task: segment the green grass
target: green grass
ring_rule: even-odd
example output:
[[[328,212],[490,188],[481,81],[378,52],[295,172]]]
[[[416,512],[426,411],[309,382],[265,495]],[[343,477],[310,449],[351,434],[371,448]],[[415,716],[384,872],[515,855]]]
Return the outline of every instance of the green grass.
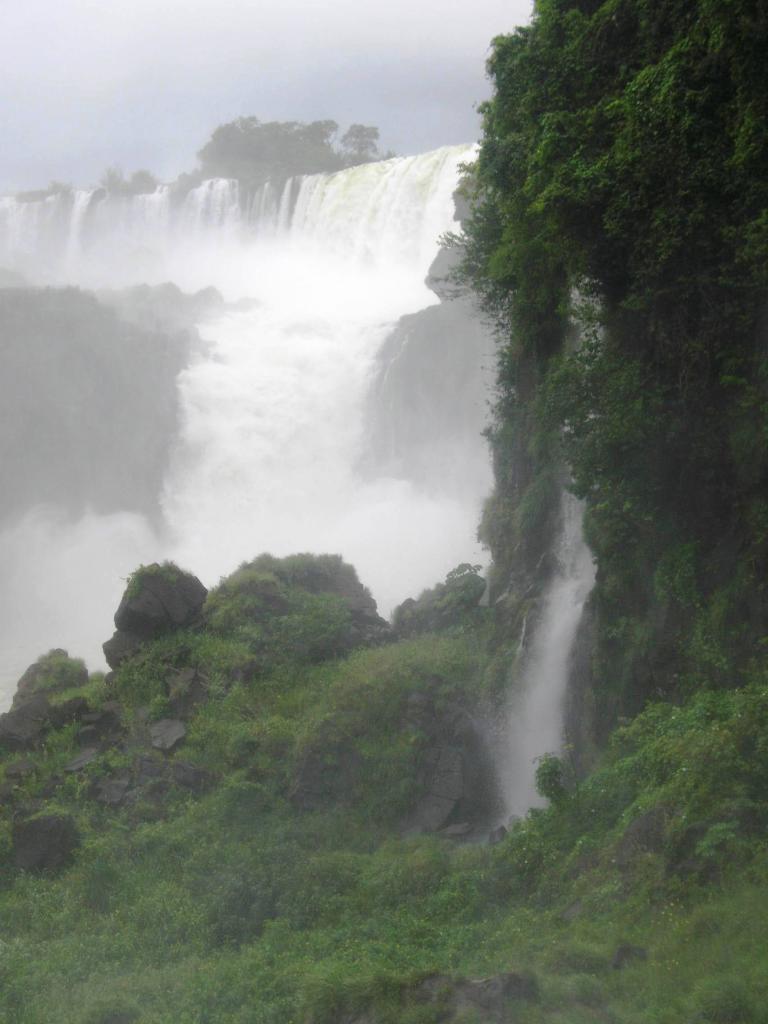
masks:
[[[99,1024],[134,1020],[149,1024],[334,1024],[360,1011],[379,1024],[437,1024],[437,1008],[414,1000],[414,983],[429,973],[478,978],[510,970],[534,972],[541,998],[516,1004],[513,1018],[521,1024],[694,1024],[765,1024],[768,991],[768,858],[763,844],[768,816],[768,687],[759,673],[741,690],[693,695],[684,706],[656,705],[618,732],[596,773],[577,784],[559,771],[556,804],[533,813],[496,846],[457,846],[435,837],[401,839],[398,826],[414,795],[416,754],[423,739],[404,713],[411,695],[428,692],[438,707],[483,700],[489,663],[481,634],[469,629],[420,637],[313,664],[302,657],[278,659],[269,671],[239,672],[253,652],[241,636],[211,629],[162,637],[119,671],[113,686],[131,713],[163,695],[169,670],[192,664],[211,680],[209,696],[190,719],[188,741],[175,757],[208,769],[216,783],[203,797],[172,789],[158,808],[150,802],[111,812],[88,797],[92,779],[130,764],[130,755],[111,750],[46,797],[46,784],[76,752],[76,725],[52,734],[33,758],[37,770],[20,786],[21,799],[74,816],[84,839],[72,865],[58,877],[24,875],[10,865],[11,810],[0,816],[0,1020],[9,1024]],[[313,811],[300,811],[292,798],[298,772],[309,754],[332,763],[350,749],[357,755],[354,781]],[[611,966],[618,946],[628,943],[646,951],[619,971]],[[97,678],[90,686],[95,704],[113,693]],[[651,830],[628,842],[645,819],[657,823]]]

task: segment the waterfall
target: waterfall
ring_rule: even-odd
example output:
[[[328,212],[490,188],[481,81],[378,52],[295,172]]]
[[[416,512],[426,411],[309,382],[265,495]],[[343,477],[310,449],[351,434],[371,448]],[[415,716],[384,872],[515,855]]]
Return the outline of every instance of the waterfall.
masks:
[[[93,515],[69,524],[53,511],[35,510],[0,536],[0,579],[13,580],[13,594],[0,603],[24,609],[26,628],[11,614],[12,636],[0,635],[0,650],[12,653],[13,665],[0,665],[6,693],[28,661],[50,646],[68,647],[97,667],[126,572],[139,563],[170,557],[197,572],[209,587],[241,562],[265,550],[281,555],[300,550],[339,552],[355,565],[385,614],[397,603],[439,580],[458,562],[483,560],[474,533],[488,475],[478,475],[458,494],[437,494],[417,479],[357,472],[365,447],[365,407],[378,352],[400,317],[438,301],[423,283],[441,234],[454,226],[453,196],[461,163],[473,155],[468,147],[449,147],[431,153],[369,164],[333,174],[305,176],[245,196],[235,181],[210,180],[179,197],[169,185],[143,196],[108,196],[101,190],[29,200],[1,200],[0,249],[22,271],[36,261],[53,279],[86,285],[173,281],[188,291],[214,284],[230,299],[248,299],[198,327],[202,340],[177,381],[183,420],[161,498],[163,527],[158,533],[139,517]],[[62,230],[45,235],[42,221],[49,216]],[[77,600],[82,588],[88,589],[89,602]]]
[[[510,697],[503,716],[499,740],[499,771],[506,811],[509,816],[523,816],[531,806],[541,806],[544,802],[536,793],[535,776],[538,758],[545,754],[561,754],[563,750],[564,708],[571,656],[584,605],[595,581],[594,561],[582,534],[583,503],[565,491],[561,500],[561,526],[555,547],[556,567],[541,599],[540,609],[529,639],[521,643],[515,665]]]

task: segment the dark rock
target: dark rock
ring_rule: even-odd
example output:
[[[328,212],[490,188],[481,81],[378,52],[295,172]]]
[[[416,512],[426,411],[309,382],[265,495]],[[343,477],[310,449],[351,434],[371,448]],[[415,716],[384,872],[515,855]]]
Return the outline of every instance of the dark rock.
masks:
[[[452,278],[460,264],[463,256],[461,248],[442,246],[439,250],[428,270],[425,280],[427,287],[443,301],[448,302],[455,298],[460,288]]]
[[[78,660],[70,659],[67,651],[62,649],[54,649],[41,657],[26,669],[18,682],[12,705],[13,710],[19,707],[35,694],[42,692],[52,693],[85,685],[88,681],[88,674],[84,663]]]
[[[185,627],[199,621],[208,591],[196,577],[171,565],[155,564],[137,570],[125,591],[114,617],[116,632],[103,646],[104,655],[111,669],[115,669],[138,652],[144,643],[170,631]]]
[[[151,741],[153,747],[164,752],[171,752],[184,740],[187,731],[184,723],[177,719],[162,719],[149,725]]]
[[[168,695],[171,707],[175,715],[185,717],[191,713],[195,707],[206,699],[208,692],[208,682],[195,668],[185,668],[174,674],[168,681]]]
[[[22,705],[0,716],[0,744],[10,750],[24,750],[33,748],[39,744],[50,725],[50,703],[45,693],[34,693]]]
[[[502,841],[508,833],[507,827],[500,825],[490,831],[488,838],[489,844],[494,845]]]
[[[409,835],[440,830],[452,825],[467,822],[475,829],[488,827],[487,822],[497,818],[497,785],[492,763],[482,733],[469,714],[457,704],[437,709],[429,694],[411,694],[406,705],[405,724],[425,735],[428,741],[421,751],[417,773],[418,797],[413,809],[401,827]],[[440,679],[432,679],[430,685],[439,686]]]
[[[155,780],[164,777],[166,769],[164,762],[156,758],[145,756],[140,756],[135,759],[134,764],[134,779],[137,786],[143,786]]]
[[[633,962],[637,962],[646,961],[648,956],[647,950],[641,947],[627,943],[621,943],[617,948],[611,961],[611,965],[614,970],[620,970]]]
[[[442,837],[446,838],[455,839],[463,838],[472,833],[474,827],[471,823],[465,822],[460,823],[448,826],[440,830],[438,834]]]
[[[18,783],[12,780],[7,780],[0,783],[0,803],[6,803],[11,802],[14,798]]]
[[[124,800],[131,786],[131,777],[129,772],[123,772],[116,775],[100,779],[95,782],[92,791],[93,798],[98,802],[110,807],[118,807]]]
[[[28,759],[24,758],[8,764],[5,769],[5,775],[7,779],[20,780],[24,779],[35,771],[35,766],[33,762]]]
[[[116,669],[127,660],[135,655],[142,648],[144,641],[140,638],[117,630],[111,638],[101,646],[106,660],[111,669]]]
[[[446,746],[429,748],[423,757],[422,770],[425,776],[424,791],[417,803],[410,820],[405,827],[406,833],[433,832],[439,830],[448,822],[464,793],[464,780],[462,752],[458,749]]]
[[[99,747],[87,747],[80,752],[77,756],[64,767],[65,772],[74,774],[80,772],[97,758],[100,752]]]
[[[13,859],[16,867],[27,871],[38,872],[59,870],[71,861],[73,855],[80,842],[79,832],[72,818],[59,815],[48,815],[17,822],[13,827]]]
[[[105,702],[101,709],[90,711],[82,715],[80,719],[81,725],[77,738],[78,742],[81,746],[100,746],[103,750],[114,745],[124,736],[125,730],[122,720],[123,709],[117,701]]]
[[[415,988],[414,995],[418,1001],[438,1004],[441,1008],[441,1020],[450,1021],[463,1018],[468,1013],[481,1011],[483,1020],[494,1021],[506,1021],[509,1003],[516,1001],[537,1001],[539,997],[539,987],[535,975],[524,972],[507,972],[499,975],[483,979],[453,979],[444,975],[434,975],[422,980]]]
[[[125,593],[115,614],[115,625],[118,631],[143,639],[151,639],[165,632],[189,625],[198,619],[208,591],[197,577],[171,566],[161,566],[156,564],[137,571]]]
[[[82,716],[89,711],[89,705],[86,699],[82,697],[76,697],[59,704],[50,704],[49,715],[50,725],[54,728],[60,728],[73,722],[82,719]]]
[[[203,769],[188,763],[175,761],[170,764],[170,778],[174,784],[196,794],[204,792],[212,784],[212,776]]]

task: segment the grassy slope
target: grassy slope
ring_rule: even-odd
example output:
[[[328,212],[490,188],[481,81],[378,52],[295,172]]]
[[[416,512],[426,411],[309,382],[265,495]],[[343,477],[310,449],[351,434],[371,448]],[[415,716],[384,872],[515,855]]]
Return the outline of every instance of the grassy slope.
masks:
[[[182,633],[160,642],[119,673],[112,691],[163,712],[163,665],[196,664],[210,676],[213,694],[191,719],[189,740],[176,756],[215,772],[217,785],[202,798],[174,793],[163,802],[108,812],[87,796],[92,779],[128,759],[109,751],[78,775],[72,775],[39,807],[65,809],[77,817],[85,839],[71,867],[55,879],[18,873],[5,856],[0,893],[0,1021],[92,1024],[136,1020],[152,1024],[338,1022],[357,1006],[375,1005],[377,1021],[436,1021],[434,1008],[412,1004],[407,984],[431,971],[478,977],[505,970],[532,969],[539,980],[541,999],[512,1007],[515,1021],[759,1021],[768,997],[768,866],[762,841],[768,816],[768,686],[760,677],[738,692],[700,695],[684,706],[655,705],[618,734],[598,773],[574,787],[564,774],[552,808],[534,813],[497,846],[460,846],[432,837],[398,839],[398,824],[413,797],[418,732],[403,723],[403,705],[411,693],[429,691],[439,700],[477,699],[483,690],[482,628],[416,638],[316,665],[300,660],[300,652],[246,683],[225,685],[233,665],[244,658],[242,634]],[[309,749],[333,762],[341,744],[352,742],[362,757],[355,785],[318,811],[299,811],[290,799],[299,765]],[[23,796],[32,800],[76,751],[75,725],[50,736]],[[648,957],[615,971],[610,963],[621,942],[643,947]],[[88,691],[96,704],[107,692],[98,679]],[[9,811],[2,831],[4,852],[10,851]]]

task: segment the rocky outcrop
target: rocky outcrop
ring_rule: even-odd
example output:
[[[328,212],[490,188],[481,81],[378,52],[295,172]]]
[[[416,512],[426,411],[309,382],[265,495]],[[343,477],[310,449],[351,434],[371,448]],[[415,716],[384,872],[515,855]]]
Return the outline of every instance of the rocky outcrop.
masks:
[[[53,649],[30,665],[19,679],[11,708],[21,707],[32,695],[43,691],[49,694],[58,693],[68,689],[75,689],[88,683],[88,673],[85,665],[81,660],[69,658],[68,651],[61,649]]]
[[[403,1010],[421,1019],[426,1010],[427,1018],[437,1024],[451,1024],[469,1020],[492,1024],[505,1024],[518,1018],[514,1010],[521,1005],[535,1003],[539,1001],[539,986],[536,976],[530,972],[509,971],[490,977],[478,979],[455,978],[441,974],[433,974],[403,988],[399,995]],[[371,1000],[370,1007],[340,1013],[339,1024],[378,1024],[382,1020]],[[310,1011],[305,1024],[313,1024],[318,1019]]]
[[[177,434],[178,402],[176,379],[187,358],[193,332],[170,327],[156,319],[152,326],[134,326],[88,293],[75,289],[0,288],[0,403],[3,409],[3,429],[0,438],[0,463],[3,467],[3,487],[0,496],[0,521],[14,519],[33,506],[53,505],[76,517],[89,509],[101,513],[133,510],[158,517],[160,491],[167,468],[171,444]]]
[[[78,829],[71,818],[63,815],[45,815],[17,822],[13,828],[12,845],[14,865],[20,869],[32,872],[54,872],[66,866],[71,860],[80,840]]]
[[[491,480],[486,444],[482,436],[487,420],[487,400],[495,349],[494,340],[469,301],[458,300],[440,303],[401,318],[378,352],[366,405],[366,438],[360,470],[372,476],[391,476],[411,481],[434,492],[462,498],[480,498],[490,488]]]
[[[433,975],[419,982],[413,990],[414,1001],[438,1006],[438,1020],[445,1023],[464,1019],[468,1013],[481,1014],[480,1019],[488,1022],[505,1021],[509,1019],[507,1015],[511,1005],[517,1002],[536,1002],[540,996],[536,976],[526,972],[508,972],[482,979],[453,979],[444,975]]]
[[[418,692],[408,699],[405,723],[417,729],[425,738],[418,760],[417,773],[417,798],[412,810],[401,826],[404,834],[441,833],[447,838],[469,838],[478,831],[488,838],[489,826],[495,819],[498,797],[496,778],[491,758],[481,729],[465,708],[455,704],[439,708],[429,693]]]
[[[27,669],[19,680],[10,711],[0,715],[0,748],[17,751],[29,750],[39,746],[48,731],[81,719],[90,708],[84,697],[74,696],[67,700],[63,699],[66,692],[88,682],[88,674],[82,661],[70,658],[65,650],[56,649],[41,657]]]
[[[191,625],[199,620],[208,591],[198,578],[168,562],[162,565],[155,563],[137,570],[131,578],[114,617],[116,632],[103,646],[105,657],[112,670],[116,668],[140,649],[143,644],[163,634]]]
[[[197,796],[208,789],[214,780],[211,774],[198,766],[177,760],[169,760],[148,754],[140,754],[135,757],[131,766],[97,778],[92,784],[90,790],[91,798],[107,807],[115,809],[124,806],[133,806],[143,803],[161,805],[173,786]]]
[[[162,719],[150,724],[149,729],[152,747],[165,753],[169,753],[176,749],[183,741],[186,735],[186,727],[179,719]]]

